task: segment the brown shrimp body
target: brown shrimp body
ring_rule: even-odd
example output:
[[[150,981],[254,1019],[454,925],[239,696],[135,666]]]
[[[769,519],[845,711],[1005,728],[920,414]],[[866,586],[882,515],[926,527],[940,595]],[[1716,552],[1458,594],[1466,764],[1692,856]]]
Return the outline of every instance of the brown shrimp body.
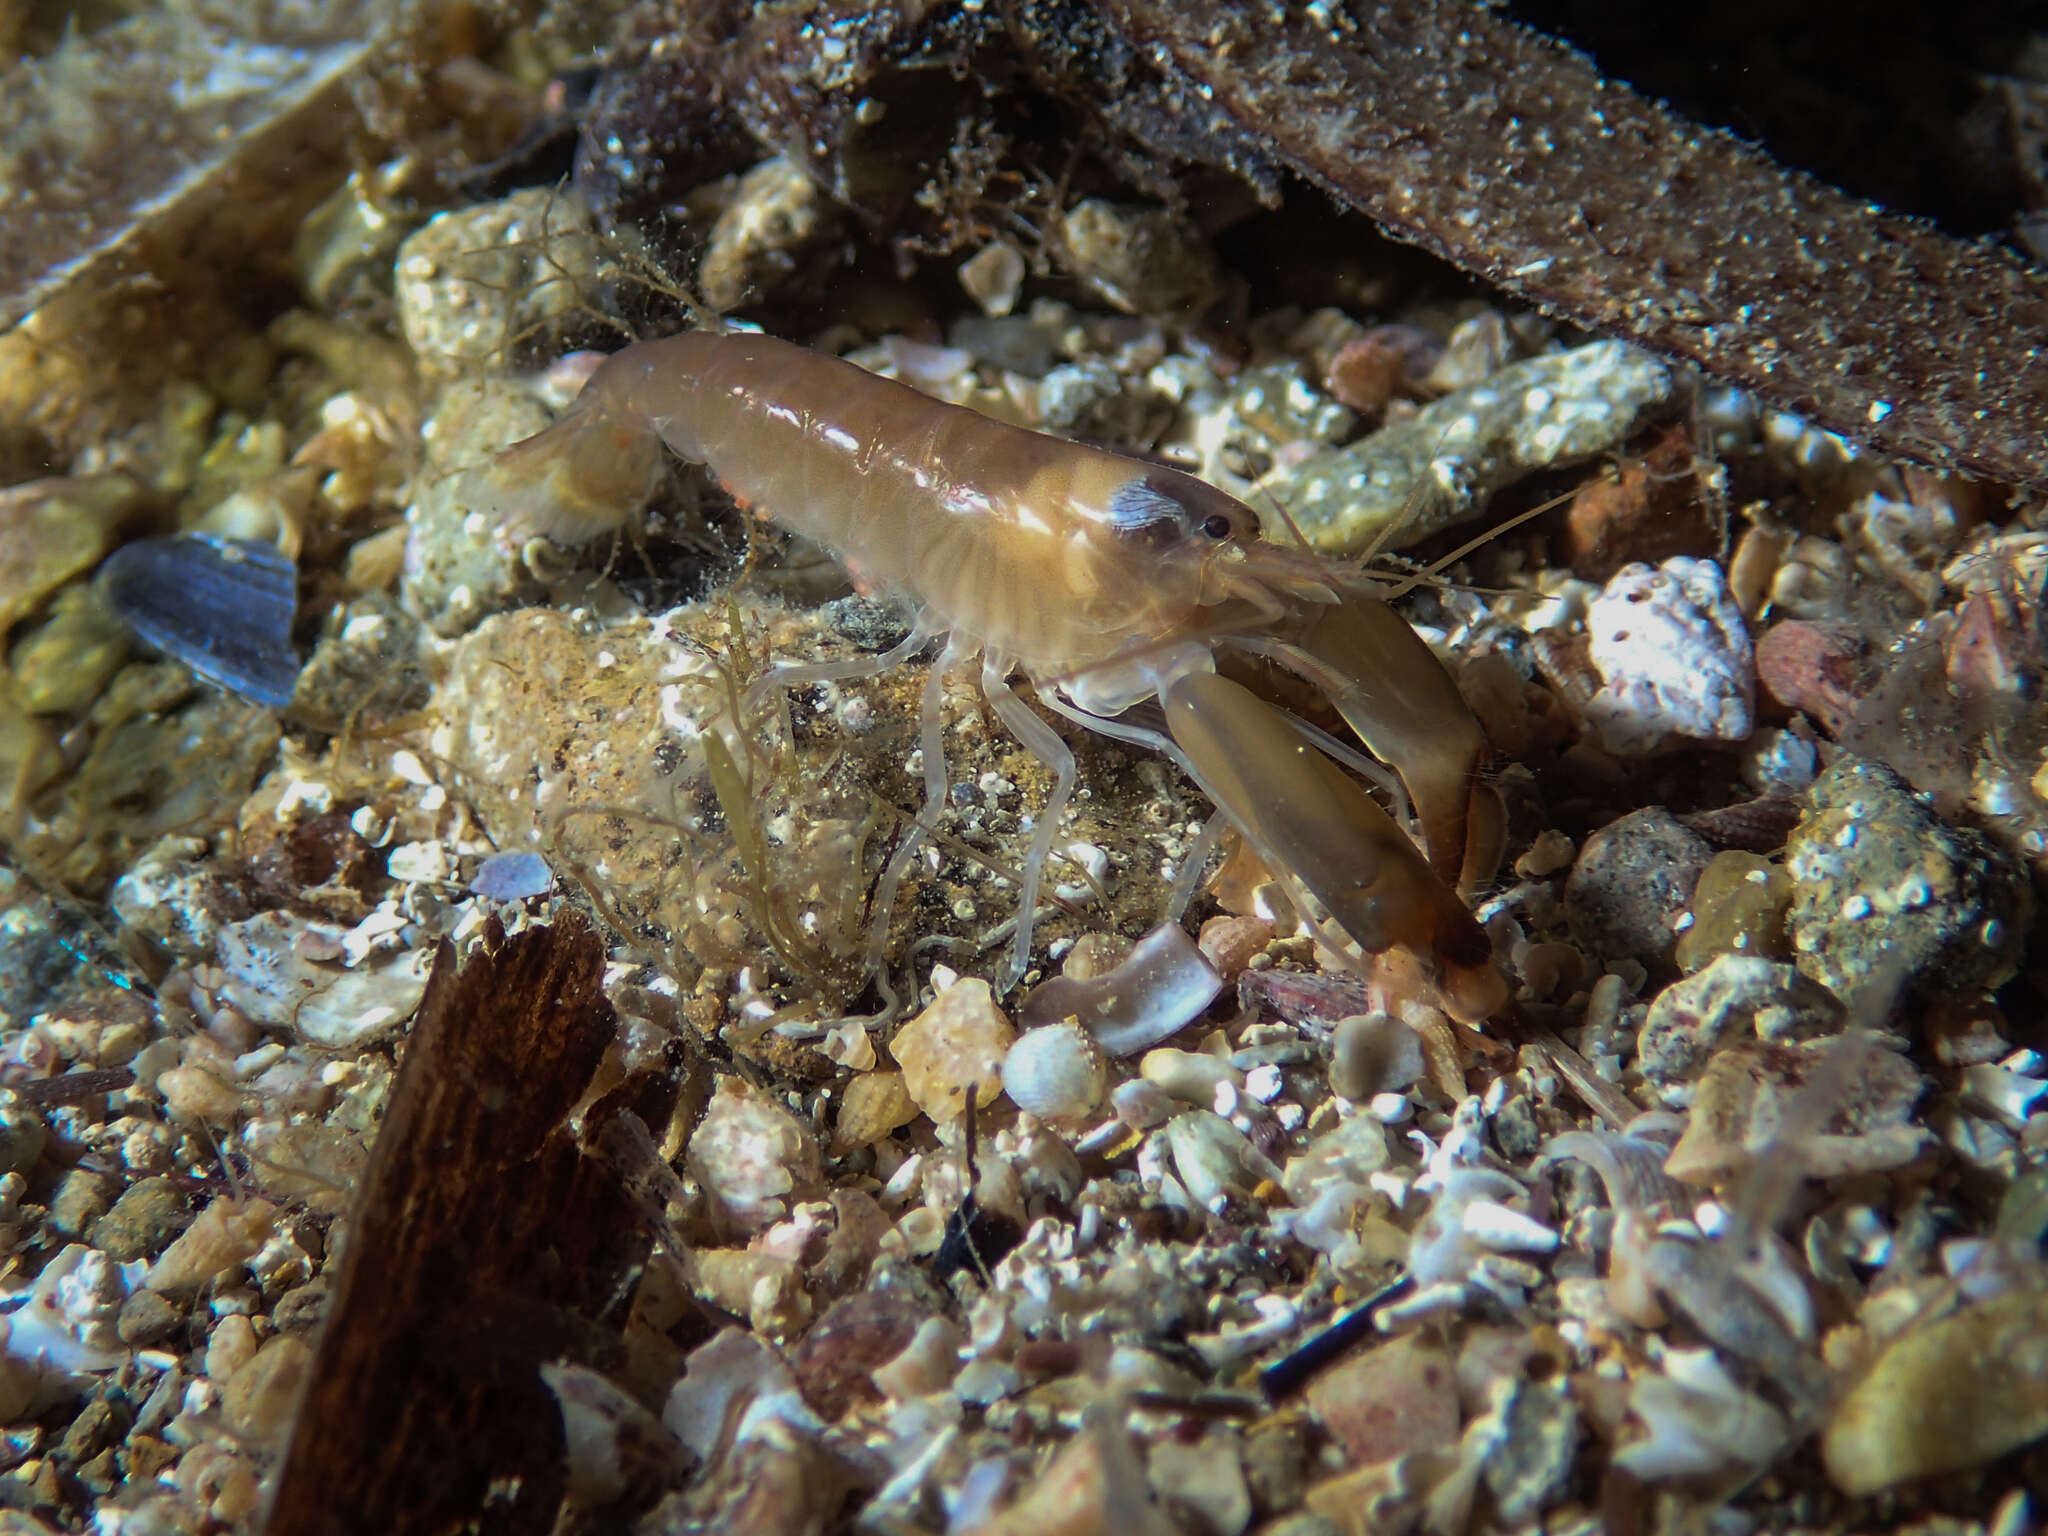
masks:
[[[994,421],[832,358],[762,335],[697,332],[631,346],[603,363],[556,425],[499,455],[476,485],[477,500],[511,533],[586,539],[631,517],[662,474],[662,448],[705,466],[743,506],[831,549],[861,586],[915,607],[918,637],[947,635],[947,648],[923,695],[925,810],[893,854],[874,901],[883,913],[946,798],[938,678],[946,666],[982,651],[981,687],[1006,725],[1055,775],[1025,863],[1008,982],[1026,969],[1035,900],[1076,772],[1071,749],[1008,688],[1013,668],[1033,676],[1043,703],[1090,729],[1166,751],[1190,774],[1260,854],[1333,947],[1367,962],[1391,949],[1420,957],[1445,1008],[1468,1021],[1488,1015],[1506,996],[1486,937],[1452,889],[1465,875],[1481,735],[1452,678],[1411,628],[1367,589],[1337,590],[1319,561],[1260,539],[1255,514],[1194,476]],[[1402,781],[1427,853],[1321,751],[1355,756],[1213,671],[1219,644],[1257,652],[1310,679]],[[871,675],[917,641],[884,658],[776,668],[771,685]],[[1146,697],[1163,705],[1166,732],[1115,717]]]
[[[1225,544],[1241,545],[1257,528],[1241,505],[1191,476],[1021,429],[939,401],[838,359],[765,336],[697,332],[631,347],[599,367],[579,398],[577,412],[652,428],[678,457],[707,465],[737,501],[833,550],[865,588],[911,600],[929,629],[961,633],[1041,673],[1084,668],[1187,624],[1217,584],[1205,575],[1206,557]]]

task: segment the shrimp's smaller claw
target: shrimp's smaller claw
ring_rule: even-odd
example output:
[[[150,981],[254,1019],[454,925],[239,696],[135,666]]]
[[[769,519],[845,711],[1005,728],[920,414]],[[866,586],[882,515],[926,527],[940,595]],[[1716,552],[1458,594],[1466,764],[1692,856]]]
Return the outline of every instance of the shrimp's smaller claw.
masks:
[[[1276,636],[1275,659],[1315,683],[1373,755],[1396,771],[1411,799],[1431,866],[1446,884],[1464,885],[1473,838],[1470,822],[1479,796],[1478,767],[1485,744],[1484,732],[1449,672],[1407,622],[1387,602],[1355,593],[1342,603],[1313,608],[1302,621]]]
[[[1396,946],[1420,959],[1445,1011],[1462,1022],[1478,1022],[1505,1004],[1507,988],[1493,962],[1491,941],[1445,880],[1440,878],[1394,821],[1359,785],[1295,731],[1287,717],[1238,683],[1208,671],[1189,671],[1169,681],[1163,695],[1169,729],[1203,789],[1227,815],[1302,907],[1329,949],[1377,956]]]

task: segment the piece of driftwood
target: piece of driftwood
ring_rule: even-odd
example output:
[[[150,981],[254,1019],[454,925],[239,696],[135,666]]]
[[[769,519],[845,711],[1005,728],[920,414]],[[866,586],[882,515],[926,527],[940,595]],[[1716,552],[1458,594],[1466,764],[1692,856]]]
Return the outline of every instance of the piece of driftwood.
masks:
[[[1375,0],[1352,7],[1246,6],[1227,0],[1099,0],[1098,8],[1141,55],[1262,151],[1409,240],[1558,316],[1681,358],[1826,428],[1902,456],[2019,483],[2048,479],[2048,451],[2038,427],[2048,405],[2048,277],[2002,249],[1958,241],[1917,220],[1887,214],[1783,165],[1732,135],[1700,128],[1598,71],[1586,57],[1474,0]]]
[[[615,1036],[615,1014],[601,992],[605,949],[587,923],[570,912],[509,938],[494,923],[466,965],[442,945],[348,1231],[332,1306],[265,1528],[275,1536],[347,1536],[463,1530],[509,1535],[552,1530],[566,1484],[560,1411],[539,1370],[556,1361],[599,1370],[619,1365],[623,1328],[651,1243],[608,1159],[585,1151],[569,1116],[585,1097]],[[664,1125],[676,1100],[678,1077],[673,1062],[626,1075],[579,1114],[585,1142],[622,1114]]]

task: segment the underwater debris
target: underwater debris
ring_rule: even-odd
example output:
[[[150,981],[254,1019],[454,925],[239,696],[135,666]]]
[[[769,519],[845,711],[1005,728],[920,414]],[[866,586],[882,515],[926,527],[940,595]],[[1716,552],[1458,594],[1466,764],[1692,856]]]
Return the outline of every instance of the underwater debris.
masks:
[[[290,638],[297,605],[297,570],[293,561],[268,541],[200,533],[170,539],[134,541],[123,545],[102,567],[100,578],[111,606],[141,639],[228,691],[274,710],[290,707],[300,665]]]
[[[342,0],[322,6],[261,5],[233,15],[172,9],[142,14],[72,39],[45,59],[20,62],[0,79],[0,213],[11,233],[0,263],[0,328],[5,326],[146,239],[174,247],[223,200],[238,195],[273,229],[287,230],[325,190],[314,168],[329,162],[337,181],[342,173],[342,141],[352,118],[343,84],[383,41],[396,9],[370,0]]]
[[[1787,843],[1786,869],[1795,884],[1789,922],[1799,968],[1837,994],[1857,1017],[1883,1017],[1902,995],[1965,995],[1997,988],[2015,973],[2035,908],[2030,885],[2011,860],[1979,833],[1946,825],[1891,771],[1876,764],[1845,757],[1821,776],[1808,793],[1808,811]]]
[[[1327,8],[1308,7],[1259,18],[1220,0],[1107,0],[1100,10],[1157,71],[1154,93],[1201,104],[1201,133],[1257,166],[1286,166],[1363,211],[1387,230],[1592,330],[1618,333],[1797,410],[1818,425],[1894,453],[2021,483],[2048,477],[2034,422],[2042,415],[2044,382],[2026,341],[2048,322],[2048,277],[1994,247],[1955,240],[1785,168],[1732,134],[1699,128],[1616,80],[1602,78],[1590,60],[1483,4],[1406,0],[1330,21]],[[1163,155],[1231,163],[1197,138],[1151,140]],[[1146,97],[1110,117],[1144,141]],[[1922,338],[1901,357],[1900,334]]]
[[[1020,1018],[1027,1026],[1070,1018],[1086,1029],[1101,1049],[1114,1056],[1133,1056],[1178,1033],[1203,1012],[1223,988],[1222,978],[1177,923],[1166,923],[1139,941],[1118,965],[1100,975],[1081,980],[1067,974],[1041,983],[1025,1000]]]
[[[436,1509],[452,1520],[514,1501],[553,1513],[567,1475],[559,1456],[560,1413],[538,1367],[553,1360],[598,1367],[624,1327],[631,1294],[620,1281],[646,1263],[649,1244],[609,1163],[585,1154],[568,1122],[616,1036],[616,1018],[602,995],[603,947],[589,928],[566,914],[509,938],[492,921],[470,963],[458,969],[452,946],[443,946],[381,1137],[354,1209],[351,1246],[335,1280],[332,1315],[308,1370],[309,1387],[281,1462],[266,1529],[277,1533],[322,1528],[340,1508],[387,1529],[401,1529]],[[617,1115],[665,1124],[680,1084],[675,1062],[654,1058],[617,1077],[582,1114],[586,1139]]]
[[[1408,545],[1483,513],[1493,493],[1544,468],[1570,466],[1615,449],[1650,415],[1671,403],[1676,388],[1670,369],[1649,355],[1618,341],[1597,343],[1516,363],[1348,446],[1311,454],[1276,469],[1260,482],[1259,491],[1275,500],[1316,550],[1337,556]]]

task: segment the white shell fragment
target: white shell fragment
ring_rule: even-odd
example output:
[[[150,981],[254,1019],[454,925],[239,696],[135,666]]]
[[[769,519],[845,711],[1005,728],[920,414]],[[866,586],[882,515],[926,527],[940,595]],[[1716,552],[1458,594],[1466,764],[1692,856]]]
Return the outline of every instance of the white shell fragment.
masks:
[[[1632,1385],[1628,1406],[1649,1433],[1615,1452],[1614,1463],[1646,1482],[1714,1474],[1729,1468],[1764,1465],[1784,1446],[1788,1429],[1783,1415],[1768,1403],[1737,1386],[1710,1349],[1664,1351],[1662,1375],[1643,1373]]]
[[[1163,924],[1137,943],[1123,962],[1106,974],[1083,981],[1064,975],[1044,982],[1026,999],[1021,1017],[1026,1026],[1070,1018],[1090,1030],[1104,1050],[1115,1056],[1133,1055],[1178,1033],[1202,1013],[1222,989],[1222,976],[1176,923]]]
[[[1612,751],[1628,754],[1651,753],[1670,735],[1706,740],[1741,741],[1749,735],[1753,718],[1754,652],[1745,623],[1717,564],[1708,560],[1677,556],[1654,568],[1638,563],[1618,571],[1588,609],[1590,655],[1605,684],[1586,706],[1586,717]]]
[[[347,954],[347,935],[279,912],[266,912],[219,930],[218,961],[225,975],[220,996],[256,1023],[292,1031],[330,1050],[355,1049],[404,1023],[418,1005],[433,958],[431,948],[364,952],[351,956],[357,966],[346,970],[324,961],[332,949]]]
[[[1101,1103],[1107,1086],[1106,1064],[1102,1051],[1088,1032],[1073,1024],[1060,1023],[1027,1030],[1011,1047],[1001,1066],[1003,1086],[1010,1098],[1026,1111],[1047,1120],[1087,1114]]]
[[[1232,1192],[1248,1193],[1259,1180],[1280,1181],[1283,1172],[1261,1153],[1237,1128],[1221,1117],[1204,1110],[1188,1110],[1170,1122],[1164,1132],[1175,1169],[1189,1195],[1201,1206],[1214,1210]]]

